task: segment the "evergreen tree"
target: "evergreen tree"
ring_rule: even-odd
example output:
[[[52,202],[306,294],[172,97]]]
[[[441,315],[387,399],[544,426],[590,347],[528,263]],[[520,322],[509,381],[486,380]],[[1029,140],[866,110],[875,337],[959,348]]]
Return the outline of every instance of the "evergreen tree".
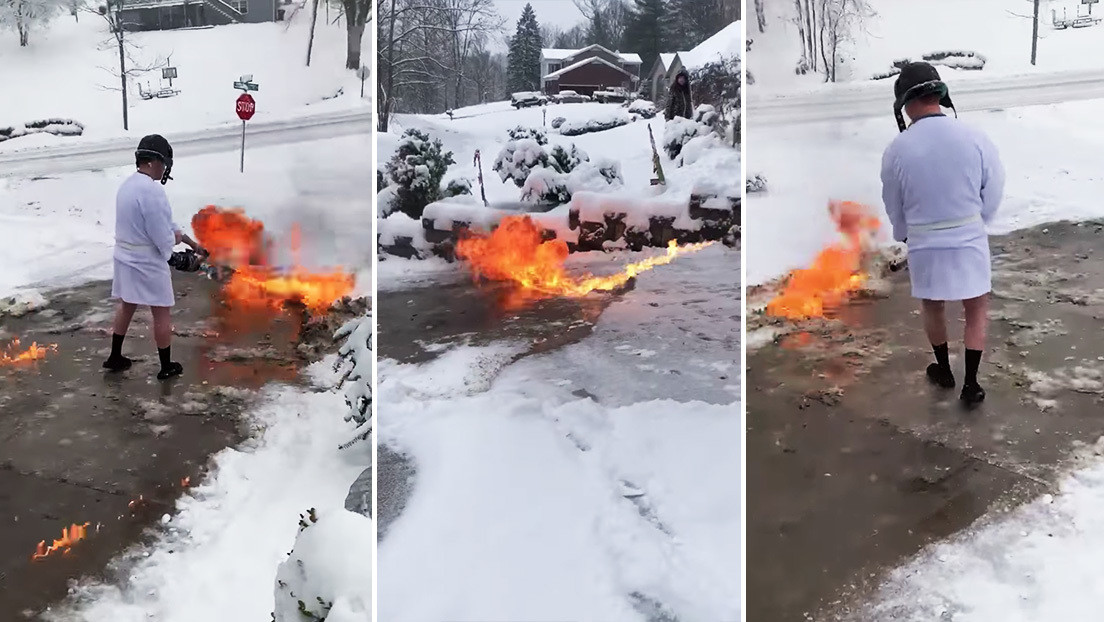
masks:
[[[722,17],[722,6],[713,0],[670,0],[668,9],[670,18],[671,32],[673,39],[679,43],[679,49],[690,50],[720,30],[725,23]]]
[[[669,13],[663,0],[634,0],[624,35],[624,48],[640,55],[643,62],[642,70],[648,71],[660,53],[668,51],[671,46],[682,48],[681,42],[673,41],[670,35]]]
[[[507,84],[509,92],[528,91],[537,91],[541,88],[540,60],[542,45],[540,29],[532,5],[527,3],[518,22],[515,35],[510,39],[507,61]]]

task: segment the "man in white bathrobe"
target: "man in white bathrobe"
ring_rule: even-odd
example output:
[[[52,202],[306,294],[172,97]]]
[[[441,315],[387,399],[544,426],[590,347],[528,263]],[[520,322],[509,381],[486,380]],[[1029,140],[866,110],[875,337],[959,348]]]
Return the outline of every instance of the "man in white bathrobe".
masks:
[[[923,323],[937,361],[926,368],[929,381],[944,388],[954,388],[955,380],[949,364],[945,301],[962,301],[965,313],[965,376],[960,399],[971,407],[983,401],[986,394],[976,378],[986,338],[991,277],[991,260],[986,225],[993,219],[1002,199],[1005,176],[996,147],[983,133],[943,114],[942,107],[954,108],[947,89],[933,65],[919,61],[903,67],[895,85],[895,113],[901,132],[883,154],[881,175],[884,203],[896,241],[907,242],[909,270],[913,296],[922,300]],[[906,131],[902,110],[912,121]]]
[[[122,355],[122,344],[136,309],[139,305],[150,307],[154,322],[154,338],[159,352],[160,368],[156,378],[163,380],[181,375],[183,366],[171,360],[171,308],[175,303],[169,261],[174,246],[183,242],[200,253],[205,252],[172,221],[172,213],[163,185],[171,179],[172,149],[167,140],[158,135],[149,135],[141,140],[135,154],[137,170],[119,188],[116,199],[116,227],[112,297],[120,300],[114,322],[111,354],[102,366],[110,371],[122,371],[131,367],[132,361]]]

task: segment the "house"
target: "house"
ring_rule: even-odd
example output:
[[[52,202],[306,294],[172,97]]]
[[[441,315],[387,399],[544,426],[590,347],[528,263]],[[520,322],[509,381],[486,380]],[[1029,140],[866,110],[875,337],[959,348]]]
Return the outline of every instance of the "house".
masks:
[[[654,102],[659,103],[665,98],[671,83],[678,71],[683,66],[678,56],[686,52],[662,53],[653,65],[649,80],[651,86],[650,93],[650,99]]]
[[[618,87],[633,91],[640,81],[641,60],[638,54],[625,54],[609,50],[603,46],[595,44],[578,50],[556,49],[542,49],[540,59],[542,80],[541,84],[542,92],[549,95],[558,93],[562,90],[572,90],[585,95],[591,95],[596,91]]]
[[[124,27],[130,31],[163,30],[192,27],[223,25],[234,23],[258,23],[282,20],[287,5],[278,0],[132,0],[119,3]]]
[[[665,98],[671,83],[679,71],[684,68],[691,73],[709,64],[727,58],[740,57],[743,39],[741,24],[738,20],[728,25],[691,50],[672,53],[661,53],[650,75],[652,101],[659,103]]]

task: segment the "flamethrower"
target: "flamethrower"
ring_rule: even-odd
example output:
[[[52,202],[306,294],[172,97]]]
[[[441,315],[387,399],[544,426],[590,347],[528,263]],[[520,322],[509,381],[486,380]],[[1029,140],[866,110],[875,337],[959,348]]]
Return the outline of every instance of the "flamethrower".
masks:
[[[200,272],[212,280],[220,280],[232,274],[232,269],[225,267],[208,264],[208,257],[200,254],[191,249],[173,252],[168,261],[169,266],[181,272]]]

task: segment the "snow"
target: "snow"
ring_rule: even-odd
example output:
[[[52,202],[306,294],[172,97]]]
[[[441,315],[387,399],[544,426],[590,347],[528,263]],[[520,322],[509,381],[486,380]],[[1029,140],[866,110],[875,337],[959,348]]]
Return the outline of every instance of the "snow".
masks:
[[[713,62],[743,55],[743,44],[742,21],[736,21],[729,24],[688,52],[682,52],[678,53],[684,67],[689,71],[693,71]]]
[[[176,513],[150,547],[138,547],[113,563],[121,575],[118,583],[83,582],[75,588],[71,600],[46,616],[52,622],[120,622],[220,620],[267,620],[274,609],[277,570],[296,542],[299,515],[314,507],[323,520],[334,519],[334,530],[350,526],[354,519],[340,517],[350,484],[371,461],[370,448],[338,450],[353,428],[341,420],[343,397],[335,391],[312,393],[275,385],[265,390],[263,405],[251,415],[260,433],[242,447],[226,449],[215,456],[211,475],[178,502]],[[357,530],[344,532],[340,558],[334,555],[333,532],[326,526],[300,545],[298,554],[316,562],[320,546],[331,559],[320,565],[308,565],[309,572],[334,573],[343,567],[345,576],[319,587],[316,575],[310,586],[345,602],[344,609],[356,611],[364,601],[364,584],[355,580],[360,576],[371,582],[371,556],[354,561],[351,555],[371,551],[371,534],[360,520]]]
[[[944,51],[976,52],[987,58],[984,71],[968,71],[939,67],[944,78],[975,79],[996,76],[1100,68],[1099,56],[1104,52],[1104,40],[1100,35],[1104,24],[1082,29],[1053,30],[1050,11],[1056,10],[1060,18],[1064,6],[1071,16],[1078,11],[1085,15],[1086,9],[1075,0],[1041,0],[1037,66],[1030,65],[1033,3],[1002,0],[879,0],[870,3],[877,14],[864,20],[861,32],[855,33],[853,43],[847,44],[839,76],[840,81],[866,81],[875,75],[889,71],[894,61],[905,58],[919,61],[922,55]],[[796,24],[791,21],[793,3],[767,3],[768,24],[766,33],[759,33],[753,21],[748,28],[748,37],[753,40],[748,67],[755,77],[754,89],[772,91],[804,91],[825,89],[822,75],[796,76],[794,70],[801,54]],[[1093,16],[1100,17],[1098,7]]]
[[[596,63],[605,65],[619,70],[627,75],[631,75],[621,67],[617,65],[599,57],[588,57],[559,69],[544,76],[543,79],[546,80],[558,78],[568,72],[590,64]],[[639,56],[634,62],[639,63]],[[621,55],[623,59],[627,55]]]
[[[317,522],[308,522],[309,526],[300,530],[289,558],[280,564],[276,579],[277,584],[275,622],[300,622],[302,618],[298,603],[304,603],[306,610],[320,619],[363,622],[370,619],[372,600],[372,564],[375,529],[372,520],[359,514],[341,509],[317,516]]]
[[[188,231],[192,215],[205,205],[241,206],[251,217],[262,219],[275,236],[287,236],[295,222],[301,227],[303,246],[300,259],[306,267],[345,266],[358,271],[358,292],[371,291],[371,248],[367,242],[373,231],[367,184],[362,164],[371,161],[370,136],[355,136],[283,146],[247,149],[245,173],[238,173],[238,154],[231,153],[178,158],[174,164],[174,180],[166,185],[175,221]],[[0,275],[0,297],[14,294],[17,289],[59,286],[111,277],[114,236],[114,199],[118,184],[133,172],[133,164],[115,168],[34,179],[0,179],[0,229],[6,233],[7,243],[0,248],[0,261],[6,266]],[[343,153],[348,157],[332,158],[332,153]],[[292,259],[286,254],[279,257],[282,262]]]
[[[596,44],[586,48],[574,49],[545,48],[541,50],[541,55],[544,60],[563,60],[591,47],[601,47]],[[619,55],[622,60],[631,63],[641,63],[641,59],[639,55],[634,53],[624,53],[608,50]]]
[[[122,135],[165,134],[223,124],[239,124],[233,105],[240,92],[231,87],[242,74],[251,74],[261,89],[253,95],[258,105],[253,121],[283,119],[310,113],[371,108],[371,98],[360,99],[360,81],[352,70],[344,70],[346,35],[344,20],[334,26],[319,18],[310,68],[305,66],[310,6],[285,23],[239,24],[207,28],[127,34],[134,45],[132,66],[151,65],[170,58],[180,75],[171,85],[181,93],[172,98],[141,100],[137,87],[160,89],[160,67],[132,81],[129,94],[130,132],[122,130],[121,101],[117,78],[102,67],[118,67],[118,52],[102,17],[83,12],[78,22],[65,15],[52,22],[47,30],[32,30],[29,47],[21,48],[13,32],[0,37],[0,83],[5,93],[0,109],[0,127],[22,127],[24,123],[52,118],[73,119],[85,126],[83,137],[69,138],[39,135],[0,142],[0,151],[70,143]],[[364,45],[366,65],[371,47]],[[344,94],[326,101],[340,89]]]
[[[536,619],[639,620],[654,619],[737,620],[740,614],[740,518],[739,291],[739,251],[714,246],[639,277],[636,289],[611,304],[587,339],[550,353],[514,360],[528,343],[452,344],[436,360],[420,365],[379,361],[380,392],[389,412],[380,422],[380,442],[413,458],[416,471],[412,496],[379,545],[379,619],[498,621]],[[604,264],[624,264],[632,254],[572,256],[572,266],[602,272]],[[692,336],[707,333],[719,338],[708,342]]]

